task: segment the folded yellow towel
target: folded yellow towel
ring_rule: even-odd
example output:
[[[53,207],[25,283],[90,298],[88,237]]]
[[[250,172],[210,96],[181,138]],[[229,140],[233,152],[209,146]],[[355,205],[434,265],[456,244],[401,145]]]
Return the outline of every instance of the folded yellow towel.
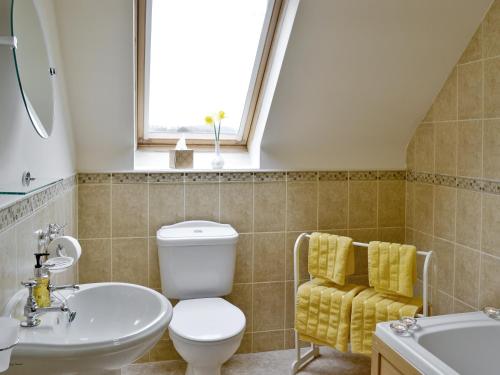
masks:
[[[346,277],[354,272],[355,263],[354,256],[354,252],[351,238],[347,237],[321,233],[313,233],[309,241],[308,262],[308,271],[313,277],[317,277],[329,280],[339,285],[344,285],[346,281]]]
[[[343,286],[336,285],[326,280],[316,278],[301,285],[297,292],[295,327],[301,340],[315,343],[321,345],[327,345],[335,348],[340,351],[345,352],[348,350],[348,344],[350,327],[352,298],[366,287],[351,284]]]
[[[422,301],[418,298],[409,298],[392,295],[387,295],[379,293],[373,287],[362,291],[353,299],[352,303],[351,326],[350,334],[351,350],[354,353],[359,353],[371,355],[372,337],[377,323],[386,321],[395,320],[405,316],[415,316],[422,306]]]
[[[415,246],[375,241],[371,241],[368,248],[369,280],[370,286],[374,287],[378,292],[388,294],[394,294],[407,297],[413,297],[414,284],[417,278],[416,255],[416,250]]]

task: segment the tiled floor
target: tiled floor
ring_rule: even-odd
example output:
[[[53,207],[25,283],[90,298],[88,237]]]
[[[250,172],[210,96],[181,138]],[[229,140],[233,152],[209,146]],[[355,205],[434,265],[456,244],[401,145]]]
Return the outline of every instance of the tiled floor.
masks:
[[[295,355],[295,350],[277,351],[236,355],[223,366],[222,375],[286,375],[290,373],[290,366],[294,359]],[[365,356],[343,353],[327,348],[321,348],[321,357],[309,364],[299,375],[370,375],[370,359]],[[185,371],[185,363],[182,361],[170,361],[164,362],[131,365],[126,368],[123,375],[184,375]]]

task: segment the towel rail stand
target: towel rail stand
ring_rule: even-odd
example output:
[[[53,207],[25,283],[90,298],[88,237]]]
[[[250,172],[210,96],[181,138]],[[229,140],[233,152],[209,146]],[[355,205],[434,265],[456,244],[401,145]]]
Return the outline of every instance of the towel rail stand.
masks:
[[[319,356],[319,346],[315,344],[311,343],[310,348],[302,355],[299,343],[299,336],[295,329],[295,339],[296,359],[292,365],[291,374],[294,375],[299,371],[307,364]],[[422,314],[419,314],[418,317],[428,316],[429,309],[428,308],[428,296],[429,282],[428,273],[430,265],[430,261],[433,253],[432,251],[417,251],[417,255],[425,257],[423,268],[423,284],[422,297],[423,309]],[[294,248],[294,300],[296,300],[296,295],[300,280],[299,268],[300,246],[303,240],[312,236],[308,233],[301,233],[298,237],[295,243]],[[353,242],[353,245],[359,247],[368,248],[368,243],[358,242]]]

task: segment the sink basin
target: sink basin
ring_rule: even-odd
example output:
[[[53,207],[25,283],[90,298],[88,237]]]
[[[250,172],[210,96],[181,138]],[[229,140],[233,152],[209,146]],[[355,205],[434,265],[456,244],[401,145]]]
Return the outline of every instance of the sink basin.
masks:
[[[94,374],[120,374],[121,368],[132,363],[150,350],[164,333],[172,317],[173,310],[169,301],[158,292],[138,285],[119,283],[82,284],[79,291],[61,291],[53,295],[66,300],[69,308],[77,313],[75,320],[69,324],[66,313],[48,313],[41,316],[41,323],[38,327],[20,329],[20,342],[12,353],[11,366],[6,374]],[[4,310],[4,315],[23,320],[22,310],[27,296],[27,290],[21,290],[11,299]]]

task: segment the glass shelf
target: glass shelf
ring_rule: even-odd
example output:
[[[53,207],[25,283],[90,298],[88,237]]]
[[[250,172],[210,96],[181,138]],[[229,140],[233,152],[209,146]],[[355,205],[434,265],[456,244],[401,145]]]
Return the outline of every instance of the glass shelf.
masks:
[[[63,180],[62,179],[54,180],[45,179],[41,179],[32,182],[27,186],[25,186],[20,183],[15,183],[4,185],[0,185],[0,195],[26,195],[28,194],[57,183]]]

